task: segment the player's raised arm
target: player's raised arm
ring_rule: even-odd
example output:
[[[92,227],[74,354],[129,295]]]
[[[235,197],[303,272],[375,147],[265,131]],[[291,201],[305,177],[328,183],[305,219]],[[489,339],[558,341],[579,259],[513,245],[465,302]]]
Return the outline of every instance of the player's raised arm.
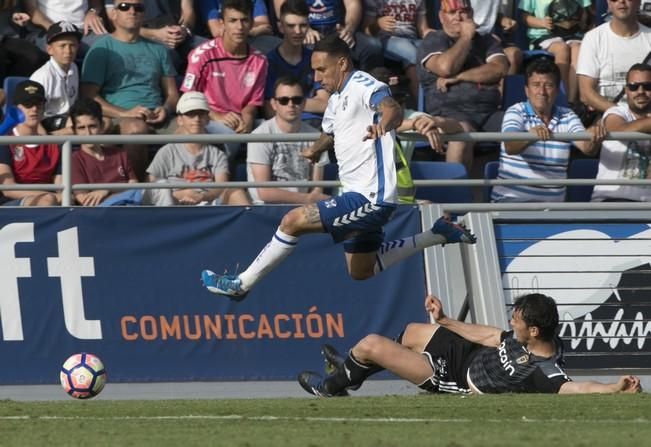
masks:
[[[436,297],[432,295],[428,295],[425,299],[425,309],[440,326],[444,327],[460,336],[468,341],[490,347],[496,347],[500,345],[500,337],[503,330],[496,327],[476,324],[471,324],[459,321],[448,317],[443,311],[441,301]]]

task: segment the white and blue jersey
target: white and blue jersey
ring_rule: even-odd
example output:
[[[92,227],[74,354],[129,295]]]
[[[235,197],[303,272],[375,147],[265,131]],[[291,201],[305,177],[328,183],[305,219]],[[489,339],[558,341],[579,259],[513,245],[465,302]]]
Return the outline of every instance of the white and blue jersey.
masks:
[[[503,142],[501,146],[498,179],[567,179],[567,169],[570,156],[571,142],[549,141],[537,141],[524,149],[521,153],[513,155],[507,154]],[[491,198],[493,202],[557,202],[564,201],[566,189],[564,186],[529,186],[510,185],[506,186],[494,186]],[[541,118],[537,116],[529,102],[525,101],[512,105],[505,113],[502,125],[502,132],[527,132],[533,127],[546,125]],[[555,106],[552,110],[552,119],[547,127],[552,133],[566,132],[570,133],[586,131],[577,115],[568,108]]]
[[[347,78],[339,91],[332,94],[329,99],[327,108],[324,114],[322,125],[323,131],[334,136],[334,147],[339,169],[339,176],[344,192],[356,192],[361,194],[374,204],[397,204],[396,177],[394,154],[394,132],[392,131],[374,140],[363,140],[367,133],[368,126],[378,122],[380,118],[377,109],[380,102],[390,94],[388,86],[362,71],[354,71]]]

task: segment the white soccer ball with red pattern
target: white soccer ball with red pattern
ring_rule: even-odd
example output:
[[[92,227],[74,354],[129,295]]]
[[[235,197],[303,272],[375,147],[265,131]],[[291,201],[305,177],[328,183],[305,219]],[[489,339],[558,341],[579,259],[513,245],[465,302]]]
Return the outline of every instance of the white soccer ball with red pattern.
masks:
[[[60,376],[61,384],[66,393],[75,398],[80,399],[88,399],[97,396],[105,386],[107,375],[103,364],[99,357],[89,353],[79,353],[71,356],[65,361],[61,369]]]

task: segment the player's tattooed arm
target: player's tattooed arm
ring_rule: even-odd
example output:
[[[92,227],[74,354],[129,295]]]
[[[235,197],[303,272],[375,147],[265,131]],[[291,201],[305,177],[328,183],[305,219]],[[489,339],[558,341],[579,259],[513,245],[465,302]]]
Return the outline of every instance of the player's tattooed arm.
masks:
[[[381,115],[380,123],[384,126],[385,133],[395,129],[400,126],[403,118],[403,111],[401,106],[394,98],[387,96],[379,103],[378,109]]]
[[[302,156],[310,160],[315,163],[319,161],[322,153],[331,149],[334,147],[334,138],[332,134],[321,133],[320,137],[310,146],[302,151]]]
[[[381,117],[379,123],[368,126],[366,135],[364,140],[378,138],[400,126],[403,118],[403,112],[402,108],[398,102],[390,96],[385,96],[377,106],[377,110]]]

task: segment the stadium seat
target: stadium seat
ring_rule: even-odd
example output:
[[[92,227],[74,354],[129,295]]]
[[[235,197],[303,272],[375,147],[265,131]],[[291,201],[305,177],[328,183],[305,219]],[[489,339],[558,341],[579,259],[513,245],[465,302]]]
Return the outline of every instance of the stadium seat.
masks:
[[[526,100],[526,95],[524,90],[525,84],[525,76],[517,74],[515,75],[509,75],[505,77],[504,81],[502,101],[502,109],[504,111],[514,104]],[[567,97],[563,86],[562,84],[556,100],[556,105],[564,107],[568,107]]]
[[[468,179],[466,169],[462,164],[449,162],[417,161],[410,162],[410,169],[413,180],[454,179]],[[470,187],[466,186],[451,186],[427,187],[421,186],[416,188],[416,198],[422,200],[428,200],[434,203],[470,203],[474,201]]]
[[[595,179],[598,173],[599,159],[587,159],[578,159],[570,161],[568,168],[568,179]],[[594,185],[572,185],[567,187],[566,198],[566,202],[590,202]]]
[[[525,101],[526,97],[524,89],[525,85],[525,75],[516,74],[514,75],[507,75],[504,79],[502,102],[502,110],[506,110],[511,106],[519,102]]]
[[[607,4],[607,0],[594,0],[595,14],[594,22],[595,26],[601,25],[606,19],[609,14]]]
[[[14,92],[16,85],[23,81],[30,79],[27,77],[14,76],[10,76],[5,78],[3,85],[3,89],[5,93],[5,103],[3,107],[3,115],[6,114],[7,107],[14,105],[13,99],[14,97]]]
[[[338,167],[337,163],[329,163],[324,166],[323,175],[323,180],[331,181],[338,180]],[[332,195],[335,193],[333,188],[324,188],[324,194]]]
[[[425,112],[425,96],[423,87],[421,83],[419,81],[418,91],[417,106],[417,110],[421,112]]]
[[[484,169],[484,179],[489,180],[496,179],[498,175],[499,161],[490,161],[485,164]],[[484,186],[483,191],[483,198],[484,202],[489,203],[491,202],[491,198],[492,186]]]
[[[240,163],[236,165],[234,172],[234,177],[230,180],[236,181],[240,181],[244,182],[248,180],[247,175],[247,164],[245,163]]]

